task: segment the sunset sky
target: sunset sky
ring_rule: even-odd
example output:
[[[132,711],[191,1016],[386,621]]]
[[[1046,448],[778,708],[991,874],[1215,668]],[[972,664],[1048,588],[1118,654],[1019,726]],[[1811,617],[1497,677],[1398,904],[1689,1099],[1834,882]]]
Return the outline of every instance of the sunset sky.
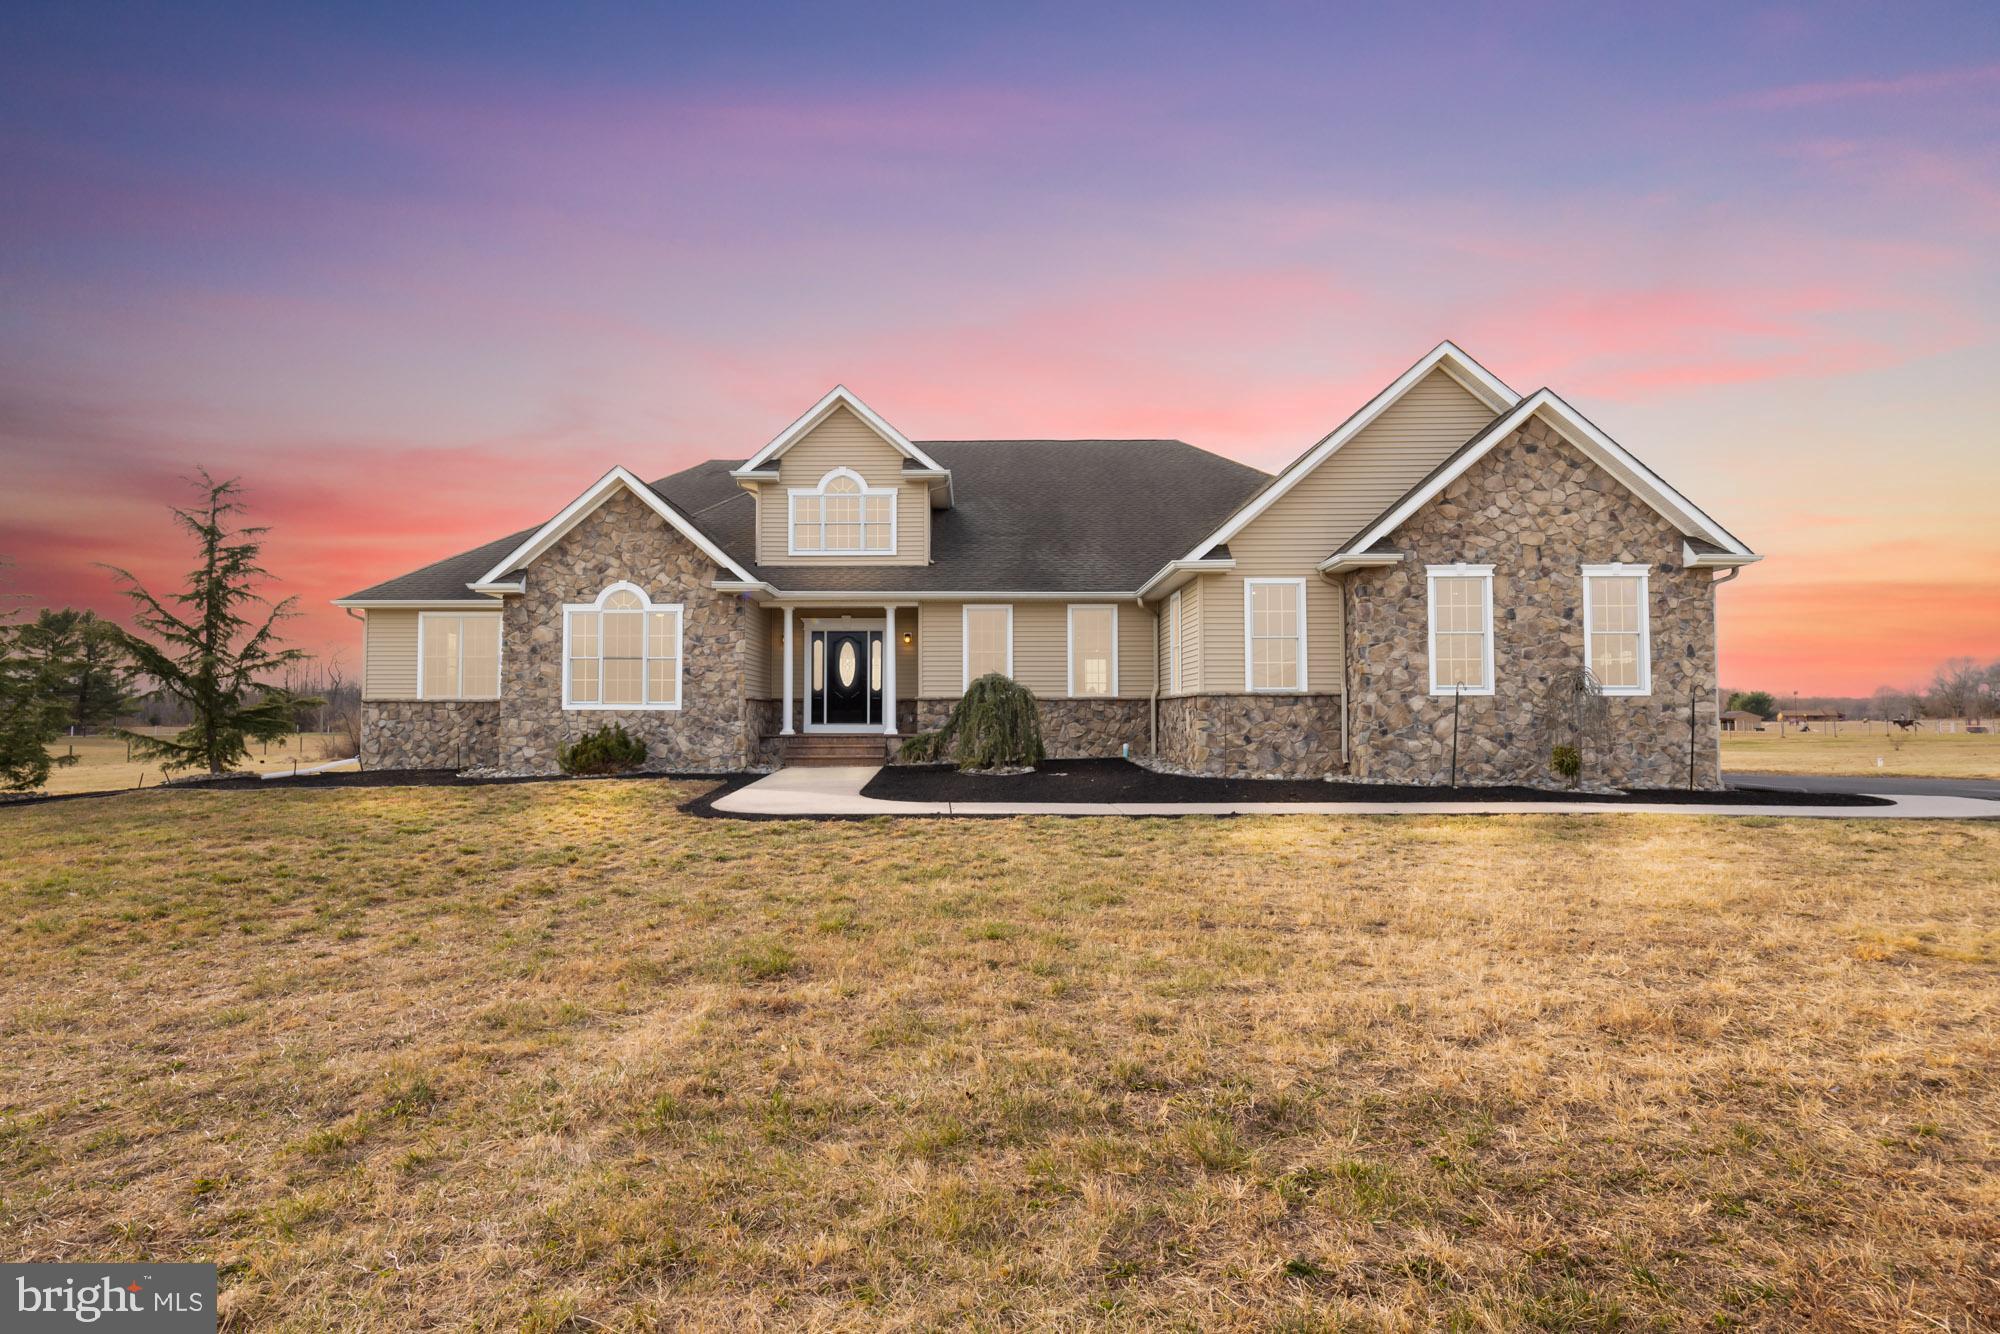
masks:
[[[750,454],[838,380],[914,438],[1173,436],[1273,470],[1445,336],[1523,392],[1550,384],[1767,557],[1720,593],[1724,685],[1819,694],[1919,681],[1947,655],[2000,655],[2000,5],[1900,6],[1314,6],[902,6],[652,12],[597,6],[16,6],[0,29],[0,490],[0,590],[124,614],[103,561],[169,582],[188,561],[165,513],[194,464],[242,477],[257,518],[274,526],[267,563],[305,606],[294,641],[358,665],[360,633],[326,599],[545,519],[614,463],[653,478],[704,458]]]

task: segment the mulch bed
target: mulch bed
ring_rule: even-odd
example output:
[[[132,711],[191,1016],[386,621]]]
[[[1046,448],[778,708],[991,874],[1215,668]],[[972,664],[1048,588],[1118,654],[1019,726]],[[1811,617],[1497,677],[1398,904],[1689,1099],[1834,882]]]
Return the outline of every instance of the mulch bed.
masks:
[[[932,802],[992,802],[1162,803],[1183,802],[1471,802],[1540,803],[1585,801],[1610,803],[1772,806],[1887,806],[1893,802],[1870,796],[1773,790],[1690,791],[1683,789],[1637,789],[1611,795],[1575,794],[1523,787],[1464,787],[1358,784],[1309,779],[1233,779],[1162,774],[1121,759],[1047,761],[1035,773],[995,776],[962,773],[948,765],[887,765],[862,790],[862,795],[879,799]]]

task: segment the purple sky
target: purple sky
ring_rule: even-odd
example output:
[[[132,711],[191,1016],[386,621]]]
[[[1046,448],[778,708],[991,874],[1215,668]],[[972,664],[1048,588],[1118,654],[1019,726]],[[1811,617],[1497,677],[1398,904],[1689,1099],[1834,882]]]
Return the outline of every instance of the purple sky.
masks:
[[[900,7],[707,15],[489,4],[447,10],[48,6],[11,15],[0,50],[0,550],[16,592],[120,611],[101,560],[165,579],[184,565],[163,511],[193,464],[241,474],[273,537],[269,564],[308,605],[298,642],[356,657],[359,634],[323,600],[545,518],[615,462],[653,477],[703,457],[746,455],[841,380],[913,437],[1171,435],[1271,468],[1296,454],[1442,337],[1453,337],[1521,391],[1549,383],[1769,557],[1723,594],[1724,683],[1812,693],[1918,680],[1946,655],[2000,656],[2000,375],[2000,7],[1661,7],[1640,16],[1597,6],[1162,9]]]

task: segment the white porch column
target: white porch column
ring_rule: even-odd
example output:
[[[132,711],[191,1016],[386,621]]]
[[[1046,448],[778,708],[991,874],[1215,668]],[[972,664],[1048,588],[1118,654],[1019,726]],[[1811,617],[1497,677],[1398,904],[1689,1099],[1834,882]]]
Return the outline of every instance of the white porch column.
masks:
[[[897,641],[897,608],[895,604],[886,604],[885,609],[884,662],[884,723],[883,730],[886,735],[893,736],[897,734],[896,681]]]
[[[793,608],[787,604],[783,609],[783,708],[780,735],[793,735],[795,730],[793,724],[795,653],[793,633]]]

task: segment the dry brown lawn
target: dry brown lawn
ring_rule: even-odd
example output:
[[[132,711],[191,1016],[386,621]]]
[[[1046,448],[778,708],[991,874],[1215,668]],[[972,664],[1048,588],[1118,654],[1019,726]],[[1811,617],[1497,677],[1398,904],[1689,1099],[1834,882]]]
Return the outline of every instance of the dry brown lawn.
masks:
[[[0,811],[0,1227],[7,1259],[215,1258],[229,1329],[645,1330],[673,1326],[1613,1329],[1754,1326],[1966,1330],[2000,1321],[2000,824],[1567,817],[738,823],[678,815],[696,785],[635,782],[448,789],[143,794]]]
[[[1876,723],[1870,731],[1857,724],[1841,724],[1837,734],[1831,726],[1816,725],[1808,734],[1789,729],[1782,737],[1775,731],[1721,734],[1722,762],[1725,771],[1823,775],[1967,778],[2000,778],[2000,733],[1884,732],[1884,724]]]
[[[169,777],[156,761],[133,758],[124,740],[109,736],[63,738],[48,748],[51,756],[75,755],[77,763],[53,767],[42,792],[57,794],[125,790],[156,786]],[[262,772],[321,764],[332,757],[330,733],[306,733],[269,744],[254,743],[242,768]],[[148,731],[169,735],[177,729],[157,727]]]

